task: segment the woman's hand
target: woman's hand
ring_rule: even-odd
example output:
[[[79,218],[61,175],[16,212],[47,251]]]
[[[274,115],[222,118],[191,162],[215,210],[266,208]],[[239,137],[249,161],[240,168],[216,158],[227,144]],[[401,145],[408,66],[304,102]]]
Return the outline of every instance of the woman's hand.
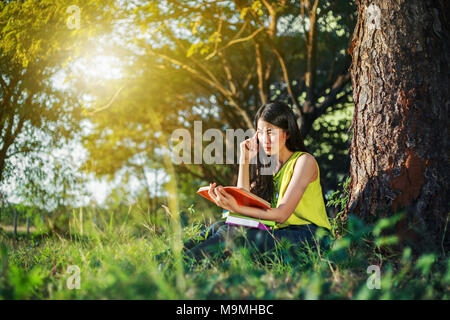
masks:
[[[231,212],[235,212],[238,213],[239,209],[240,206],[238,205],[236,200],[230,194],[226,192],[222,186],[217,186],[216,188],[216,183],[212,183],[214,184],[210,184],[210,188],[208,192],[208,193],[218,206],[222,207],[222,208]]]
[[[240,152],[241,162],[248,164],[250,160],[256,156],[257,156],[258,150],[258,132],[256,132],[251,138],[247,139],[240,143]]]

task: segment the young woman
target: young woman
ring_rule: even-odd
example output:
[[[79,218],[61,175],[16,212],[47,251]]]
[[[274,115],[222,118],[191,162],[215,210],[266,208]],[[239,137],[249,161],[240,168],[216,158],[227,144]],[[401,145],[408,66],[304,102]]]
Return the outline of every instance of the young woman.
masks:
[[[276,225],[273,231],[266,231],[229,225],[220,220],[201,233],[202,242],[192,239],[185,244],[185,252],[187,256],[199,258],[205,255],[210,256],[225,248],[232,250],[236,243],[252,246],[263,252],[273,249],[278,241],[285,239],[294,244],[301,244],[312,239],[313,235],[317,228],[331,229],[327,216],[320,181],[320,172],[315,158],[307,152],[302,139],[293,112],[286,103],[276,101],[261,106],[254,118],[256,132],[253,137],[242,142],[240,146],[240,160],[238,180],[237,185],[265,199],[271,203],[271,208],[266,210],[238,205],[235,199],[226,192],[222,187],[211,182],[209,194],[216,204],[226,210],[255,218],[275,221]],[[268,159],[275,162],[275,166],[267,160],[265,165],[260,158],[264,155]]]

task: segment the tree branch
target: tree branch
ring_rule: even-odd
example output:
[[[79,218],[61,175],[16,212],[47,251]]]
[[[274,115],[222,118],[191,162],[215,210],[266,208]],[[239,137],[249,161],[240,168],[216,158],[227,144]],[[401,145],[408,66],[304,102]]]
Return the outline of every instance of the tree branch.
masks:
[[[276,32],[277,16],[277,12],[269,2],[265,0],[262,0],[262,2],[267,9],[271,18],[270,24],[267,31],[270,37],[271,37],[275,36]]]
[[[2,75],[0,75],[0,84],[2,87],[5,93],[6,93],[7,87],[7,85],[5,81],[4,80]]]
[[[261,52],[259,43],[255,40],[254,39],[256,58],[257,74],[258,84],[258,88],[260,97],[262,104],[266,104],[267,102],[267,94],[265,93],[264,86],[263,65]]]
[[[223,22],[222,16],[220,15],[219,21],[219,25],[215,42],[214,51],[209,55],[205,58],[205,60],[209,60],[211,58],[217,53],[218,45],[219,41],[218,38],[221,33]]]
[[[221,93],[229,100],[232,106],[236,108],[243,118],[245,122],[249,128],[253,128],[253,124],[246,111],[242,109],[234,99],[233,94],[221,85],[213,75],[214,79],[210,79],[202,75],[196,70],[189,66],[175,59],[161,53],[156,52],[153,50],[146,43],[147,51],[151,54],[161,58],[181,67],[183,69],[187,71],[199,79],[207,83],[212,87],[217,89]]]
[[[230,41],[229,43],[220,49],[221,51],[231,46],[232,45],[242,42],[248,41],[254,38],[257,34],[265,29],[264,26],[262,26],[253,32],[253,33],[246,37]]]
[[[231,73],[231,69],[227,59],[223,56],[222,52],[219,52],[218,55],[222,62],[222,65],[225,71],[225,72],[230,89],[233,96],[237,96],[237,89],[233,81],[233,78]]]
[[[108,103],[101,107],[90,112],[88,112],[88,115],[93,115],[101,111],[103,111],[111,107],[111,106],[122,90],[126,87],[127,83],[126,81],[115,93],[111,98]]]
[[[345,91],[345,93],[342,97],[338,98],[336,97],[350,81],[351,78],[349,73],[341,75],[337,78],[332,87],[329,94],[327,96],[324,101],[315,108],[314,109],[314,114],[316,118],[325,113],[326,109],[331,106],[343,100],[343,98],[347,96],[351,91]]]
[[[316,62],[317,40],[317,12],[318,0],[315,0],[314,4],[310,12],[309,18],[310,20],[310,30],[307,45],[307,60],[305,77],[306,93],[306,102],[303,107],[303,112],[306,113],[312,112],[312,103],[315,98]]]
[[[280,53],[276,48],[268,32],[264,27],[264,34],[267,40],[270,47],[277,57],[279,62],[282,69],[283,77],[285,81],[287,86],[287,90],[292,102],[296,108],[297,112],[300,117],[301,115],[300,107],[297,100],[294,96],[292,90],[286,65],[284,59]],[[251,12],[255,19],[259,21],[259,23],[263,25],[263,23],[259,17],[252,11]]]
[[[286,65],[283,58],[279,52],[275,47],[270,38],[269,43],[271,48],[273,52],[274,52],[278,59],[283,73],[283,77],[285,81],[287,86],[287,90],[292,102],[296,108],[299,116],[301,116],[302,115],[300,106],[297,100],[293,94]]]

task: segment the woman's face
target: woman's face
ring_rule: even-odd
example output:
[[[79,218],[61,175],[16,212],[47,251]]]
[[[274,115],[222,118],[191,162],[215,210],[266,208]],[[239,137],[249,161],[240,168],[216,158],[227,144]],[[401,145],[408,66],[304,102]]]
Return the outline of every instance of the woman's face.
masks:
[[[285,144],[288,137],[287,133],[283,129],[261,119],[257,120],[257,128],[259,144],[261,145],[267,155],[274,155],[279,153],[280,149],[285,147]]]

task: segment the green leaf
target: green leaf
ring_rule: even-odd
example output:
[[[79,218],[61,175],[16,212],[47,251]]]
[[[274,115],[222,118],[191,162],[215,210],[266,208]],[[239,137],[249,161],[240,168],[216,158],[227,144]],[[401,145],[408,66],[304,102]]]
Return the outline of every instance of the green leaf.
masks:
[[[416,269],[421,270],[422,274],[423,275],[424,275],[428,274],[431,269],[432,266],[436,260],[436,255],[432,253],[428,254],[425,254],[421,256],[418,260],[416,264]]]
[[[200,50],[204,45],[205,44],[201,41],[197,43],[191,45],[186,54],[186,57],[190,57],[191,56]]]

